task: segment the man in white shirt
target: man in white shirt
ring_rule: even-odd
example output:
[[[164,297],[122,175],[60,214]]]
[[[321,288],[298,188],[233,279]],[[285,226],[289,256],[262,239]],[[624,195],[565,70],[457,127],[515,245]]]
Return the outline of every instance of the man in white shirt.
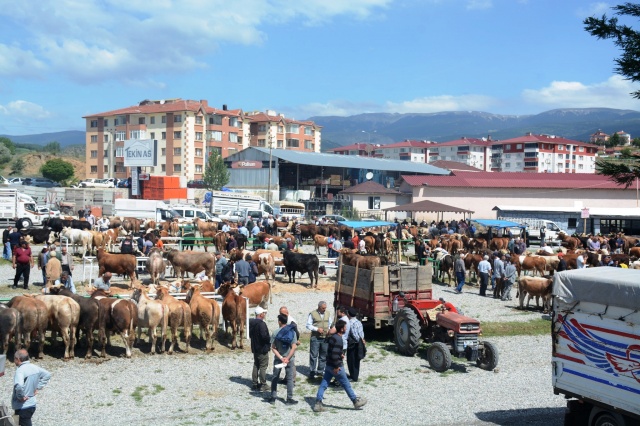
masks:
[[[318,304],[317,309],[311,312],[308,316],[306,328],[311,331],[310,347],[309,351],[310,355],[310,362],[309,366],[310,372],[310,378],[314,379],[316,375],[323,376],[326,364],[326,359],[328,347],[328,343],[326,340],[329,331],[333,325],[333,319],[330,313],[326,312],[327,308],[327,303],[321,300]]]
[[[576,260],[577,269],[581,269],[586,268],[584,257],[582,253],[580,253]]]

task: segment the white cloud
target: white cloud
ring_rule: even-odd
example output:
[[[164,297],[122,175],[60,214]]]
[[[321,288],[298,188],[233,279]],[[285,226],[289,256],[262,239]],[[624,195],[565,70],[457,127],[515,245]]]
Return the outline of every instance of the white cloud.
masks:
[[[180,72],[206,67],[203,58],[214,53],[221,43],[240,44],[260,44],[267,38],[260,28],[265,25],[284,24],[294,21],[316,26],[342,14],[364,20],[387,7],[393,0],[309,0],[302,2],[292,2],[288,0],[192,0],[188,1],[158,0],[151,6],[148,0],[42,0],[35,5],[28,2],[9,2],[0,9],[0,18],[19,29],[16,33],[0,31],[7,45],[0,45],[0,75],[29,77],[25,70],[60,72],[74,80],[83,83],[113,79],[146,81],[158,73]]]
[[[540,89],[527,89],[523,91],[522,98],[526,103],[543,108],[573,108],[604,107],[636,110],[640,108],[640,102],[629,94],[640,89],[639,85],[624,79],[620,75],[615,75],[603,82],[588,85],[580,82],[554,81],[548,86]]]
[[[53,114],[37,104],[22,100],[19,100],[13,101],[5,105],[0,105],[0,114],[10,119],[14,119],[21,120],[25,119],[38,120],[51,118]]]
[[[604,14],[611,14],[612,10],[611,9],[612,5],[608,3],[604,2],[595,2],[587,5],[586,7],[580,8],[577,11],[577,16],[584,19],[584,18],[592,16],[600,17]]]
[[[392,102],[387,102],[385,106],[386,112],[390,112],[407,113],[411,112],[418,113],[427,113],[445,111],[464,111],[468,110],[483,111],[489,110],[495,102],[491,97],[480,95],[463,95],[459,96],[445,95],[425,97],[398,103]]]
[[[466,8],[469,10],[479,10],[488,9],[493,7],[493,3],[492,0],[468,0]]]

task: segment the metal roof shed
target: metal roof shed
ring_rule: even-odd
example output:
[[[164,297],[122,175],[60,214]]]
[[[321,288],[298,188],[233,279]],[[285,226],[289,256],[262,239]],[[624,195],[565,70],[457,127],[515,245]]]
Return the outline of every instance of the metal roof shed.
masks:
[[[385,219],[387,215],[387,212],[394,211],[408,212],[412,213],[419,212],[434,212],[438,214],[438,220],[440,220],[440,214],[449,213],[462,213],[465,220],[467,212],[470,217],[474,212],[472,211],[427,200],[417,202],[398,206],[385,209]]]

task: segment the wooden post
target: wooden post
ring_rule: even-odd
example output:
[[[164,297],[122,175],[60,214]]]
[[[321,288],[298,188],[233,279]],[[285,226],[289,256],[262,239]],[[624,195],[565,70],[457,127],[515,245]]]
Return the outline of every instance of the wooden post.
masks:
[[[340,293],[341,285],[341,275],[343,263],[342,258],[342,252],[340,252],[338,260],[339,261],[338,276],[337,282],[336,285],[336,298],[338,298]]]
[[[354,303],[355,294],[357,286],[358,279],[359,265],[359,260],[358,260],[356,265],[354,281],[352,295],[351,302],[350,306],[353,307]]]

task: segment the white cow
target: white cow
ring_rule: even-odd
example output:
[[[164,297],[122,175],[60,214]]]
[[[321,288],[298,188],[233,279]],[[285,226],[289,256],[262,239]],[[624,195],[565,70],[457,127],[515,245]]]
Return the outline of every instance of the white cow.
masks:
[[[68,239],[69,244],[73,245],[73,250],[74,254],[77,253],[77,246],[80,245],[82,249],[82,253],[84,256],[87,252],[91,253],[90,252],[92,246],[93,236],[90,231],[75,229],[68,227],[64,227],[60,234],[61,236]]]

